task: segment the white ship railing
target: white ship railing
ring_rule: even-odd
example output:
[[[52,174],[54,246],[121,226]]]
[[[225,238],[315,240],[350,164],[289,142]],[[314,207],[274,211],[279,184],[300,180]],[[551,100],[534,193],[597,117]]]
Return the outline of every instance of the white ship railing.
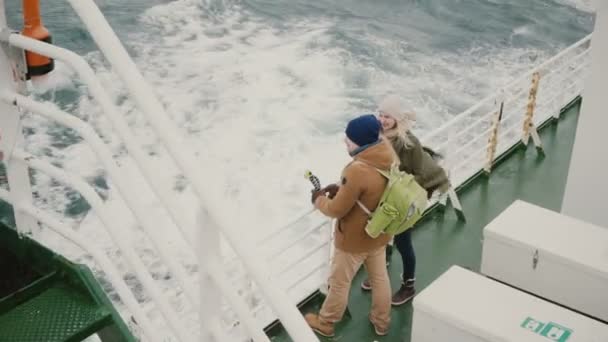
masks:
[[[423,144],[443,153],[446,159],[442,164],[449,172],[453,187],[457,188],[474,175],[481,171],[491,172],[491,166],[497,157],[522,140],[527,131],[524,127],[525,116],[530,116],[535,128],[551,117],[558,118],[563,108],[582,94],[584,82],[589,66],[591,34],[516,78],[504,87],[487,96],[479,102],[421,138]],[[320,263],[315,257],[322,255],[330,255],[332,242],[327,240],[328,232],[309,237],[310,243],[303,246],[294,243],[302,232],[312,228],[314,234],[317,223],[321,219],[319,213],[311,209],[303,213],[284,226],[272,230],[270,234],[258,242],[266,255],[270,255],[287,245],[291,245],[290,257],[283,268],[276,269],[279,276],[287,268],[290,262],[306,265],[295,283],[286,282],[282,285],[288,288],[294,300],[303,300],[318,289],[325,290],[329,267],[329,258]],[[535,98],[533,111],[528,111],[532,81],[535,73],[541,78]],[[276,318],[266,308],[258,307],[253,310],[266,324]],[[272,246],[272,241],[280,234],[284,241],[278,246]],[[246,281],[247,277],[242,273],[234,277],[236,281]],[[501,121],[496,120],[502,102],[503,108]],[[434,198],[429,207],[437,202]],[[319,253],[311,255],[311,250]],[[493,154],[487,152],[494,149]],[[268,311],[265,315],[260,312]]]
[[[503,112],[498,131],[498,148],[493,156],[497,156],[521,140],[524,134],[523,124],[526,117],[532,78],[537,72],[540,78],[533,114],[533,121],[536,127],[549,118],[559,116],[560,110],[582,92],[585,75],[589,62],[590,40],[591,36],[587,36],[548,60],[517,78],[501,89],[488,96],[467,110],[453,118],[423,138],[422,142],[447,154],[446,164],[452,175],[452,182],[458,185],[485,167],[489,161],[486,152],[490,145],[489,138],[492,133],[494,114],[501,109],[499,104],[503,103]]]
[[[260,285],[260,291],[295,341],[313,341],[318,340],[284,290],[275,286],[274,278],[246,242],[240,239],[237,221],[218,215],[222,202],[221,190],[205,180],[212,178],[212,170],[204,164],[183,140],[175,124],[169,119],[154,93],[145,81],[94,2],[90,0],[67,0],[88,28],[97,44],[124,82],[141,110],[182,173],[191,185],[200,202],[200,213],[197,229],[191,229],[183,219],[187,215],[164,199],[170,190],[157,176],[149,160],[93,71],[83,58],[70,51],[2,29],[0,36],[1,41],[11,47],[4,52],[27,50],[62,61],[76,72],[112,124],[149,187],[154,193],[181,236],[184,243],[192,247],[192,252],[200,252],[199,274],[203,281],[191,277],[163,240],[137,195],[137,188],[133,187],[97,133],[84,122],[46,103],[39,103],[23,95],[23,87],[19,87],[6,77],[0,83],[0,99],[11,107],[12,120],[22,109],[48,118],[77,131],[97,156],[108,173],[110,179],[154,247],[155,252],[177,281],[189,308],[180,308],[182,312],[200,312],[201,334],[187,328],[173,304],[172,294],[161,290],[129,241],[124,241],[117,231],[131,228],[121,226],[120,218],[113,217],[94,190],[83,180],[25,153],[18,146],[6,159],[10,191],[2,190],[0,197],[13,205],[15,216],[33,218],[93,254],[124,302],[137,321],[147,339],[156,341],[166,338],[158,331],[167,331],[170,338],[183,341],[203,339],[226,340],[227,334],[221,326],[217,311],[222,297],[228,301],[247,330],[246,334],[258,341],[269,341],[267,336],[248,310],[245,302],[232,287],[223,268],[218,267],[219,250],[214,254],[209,254],[213,246],[219,246],[220,233],[230,243],[250,276]],[[28,167],[44,173],[77,190],[87,200],[129,265],[165,322],[165,329],[155,329],[149,318],[150,311],[142,308],[135,298],[133,288],[125,292],[124,282],[115,276],[115,267],[94,247],[95,243],[68,229],[50,215],[33,207],[30,194],[23,194],[30,188],[26,181]],[[22,53],[8,53],[13,59],[12,74],[23,76]],[[24,232],[31,231],[33,224],[26,227],[19,218],[16,227]],[[198,237],[187,235],[192,231],[199,231]],[[201,283],[201,292],[195,290],[195,283]],[[13,181],[18,174],[21,185]]]
[[[13,205],[16,214],[35,219],[91,254],[124,303],[129,314],[134,316],[146,340],[159,341],[167,338],[184,341],[212,338],[219,341],[227,340],[227,329],[241,321],[246,330],[245,334],[257,341],[269,341],[262,328],[278,318],[295,341],[313,341],[318,340],[303,320],[295,305],[316,291],[326,287],[332,245],[331,222],[312,209],[306,211],[286,225],[276,228],[257,241],[255,250],[239,238],[238,228],[242,223],[221,213],[225,200],[216,184],[204,180],[213,179],[214,171],[201,161],[186,143],[97,7],[92,0],[67,0],[81,18],[100,49],[130,91],[132,97],[193,189],[201,205],[196,229],[189,227],[183,212],[167,200],[170,189],[155,173],[152,164],[92,69],[84,59],[70,51],[3,30],[0,39],[12,47],[29,50],[62,61],[75,70],[114,127],[147,184],[176,228],[175,232],[191,250],[192,259],[199,252],[199,280],[171,252],[139,200],[136,192],[108,147],[89,124],[49,104],[35,101],[0,79],[0,101],[13,107],[15,116],[23,109],[75,130],[95,153],[116,189],[124,199],[160,259],[177,281],[181,290],[163,291],[129,241],[123,240],[120,231],[127,230],[88,183],[84,180],[26,153],[18,147],[8,157],[8,179],[14,186],[11,191],[0,189],[0,199]],[[590,40],[588,36],[515,80],[422,138],[424,144],[439,150],[446,155],[445,167],[450,171],[453,186],[458,186],[481,170],[490,171],[493,160],[523,138],[534,137],[535,127],[549,118],[559,116],[560,110],[580,94],[589,62]],[[86,199],[152,301],[153,309],[144,308],[109,257],[79,232],[69,228],[51,215],[33,206],[30,193],[22,193],[24,173],[32,168],[76,190]],[[203,327],[201,336],[184,325],[183,313],[197,315]],[[220,237],[224,237],[234,252],[234,258],[222,261],[219,249]],[[153,312],[160,313],[165,329],[159,329],[151,319]],[[183,296],[187,307],[177,312],[174,302]],[[221,323],[217,310],[220,306],[230,321]],[[530,94],[533,77],[540,77],[540,86]],[[198,231],[200,236],[191,236],[191,231]],[[222,297],[229,305],[222,306]],[[535,125],[523,125],[529,121]]]

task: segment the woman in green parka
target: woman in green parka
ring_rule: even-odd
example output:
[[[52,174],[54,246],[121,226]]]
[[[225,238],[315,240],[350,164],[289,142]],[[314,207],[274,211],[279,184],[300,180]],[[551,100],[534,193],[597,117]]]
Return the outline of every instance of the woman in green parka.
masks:
[[[415,122],[415,113],[404,108],[400,99],[395,95],[389,95],[379,104],[379,119],[382,125],[384,137],[390,141],[400,165],[401,170],[413,175],[415,179],[426,191],[429,199],[435,191],[445,192],[449,187],[449,180],[445,171],[434,158],[436,154],[431,150],[423,147],[418,139],[410,130]],[[401,288],[392,296],[392,304],[396,306],[401,305],[413,298],[415,291],[414,285],[416,260],[411,239],[411,228],[394,237],[395,244],[402,258],[403,266],[402,281]],[[371,290],[370,283],[366,279],[362,284],[363,290]]]

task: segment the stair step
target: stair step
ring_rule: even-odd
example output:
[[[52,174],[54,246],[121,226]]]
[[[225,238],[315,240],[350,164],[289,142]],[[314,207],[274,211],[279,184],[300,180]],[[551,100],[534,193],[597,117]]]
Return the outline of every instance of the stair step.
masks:
[[[106,326],[112,324],[111,312],[104,307],[97,304],[84,294],[63,283],[56,283],[41,292],[36,296],[1,314],[0,315],[0,341],[13,341],[34,342],[43,341],[47,342],[80,341]]]
[[[0,299],[8,296],[40,278],[43,274],[36,270],[19,258],[11,251],[7,248],[0,248]],[[3,235],[1,239],[5,238]]]
[[[57,279],[58,273],[54,271],[44,276],[40,277],[34,281],[20,288],[8,295],[0,299],[0,315],[26,301],[38,295],[42,292],[50,287]]]

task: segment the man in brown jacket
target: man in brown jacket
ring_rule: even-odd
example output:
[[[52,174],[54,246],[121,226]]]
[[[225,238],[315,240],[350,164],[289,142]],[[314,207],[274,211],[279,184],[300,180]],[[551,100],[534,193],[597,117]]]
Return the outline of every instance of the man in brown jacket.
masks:
[[[335,250],[331,266],[331,272],[329,280],[329,292],[318,314],[307,314],[305,318],[309,325],[319,334],[330,337],[334,335],[334,323],[340,321],[346,309],[351,283],[360,266],[365,264],[372,286],[372,305],[369,317],[377,335],[386,335],[390,324],[391,294],[390,284],[386,268],[385,249],[391,236],[383,235],[375,239],[368,236],[364,229],[368,220],[367,215],[358,202],[373,211],[377,206],[385,189],[387,180],[375,169],[389,170],[395,156],[390,146],[384,139],[380,139],[380,122],[372,115],[364,115],[349,122],[346,131],[346,143],[348,152],[354,158],[343,170],[340,185],[331,185],[313,194],[312,199],[316,208],[327,216],[338,219],[335,228]]]

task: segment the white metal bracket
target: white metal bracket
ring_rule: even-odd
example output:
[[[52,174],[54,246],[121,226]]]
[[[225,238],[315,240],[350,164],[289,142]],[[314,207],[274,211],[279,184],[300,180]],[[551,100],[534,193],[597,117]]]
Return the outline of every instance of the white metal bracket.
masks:
[[[11,199],[15,203],[32,203],[32,194],[28,167],[22,162],[12,157],[13,149],[24,141],[21,126],[21,112],[14,102],[12,103],[0,103],[0,150],[5,164]],[[26,92],[26,84],[24,70],[26,70],[24,51],[9,46],[8,41],[9,30],[0,30],[0,44],[2,48],[0,52],[0,91],[12,91],[17,90],[21,92]],[[23,234],[34,234],[41,230],[37,220],[19,210],[14,210],[15,221],[18,231]]]
[[[448,189],[440,193],[438,201],[441,210],[445,210],[447,203],[448,199],[450,200],[453,207],[459,220],[465,222],[466,222],[466,218],[462,207],[456,192],[451,184],[450,184]],[[450,177],[450,172],[445,169],[448,176],[448,180]]]
[[[457,216],[460,221],[466,222],[466,218],[462,207],[458,197],[455,191],[451,185],[450,188],[445,192],[440,194],[438,202],[441,207],[444,210],[447,205],[447,200],[449,199],[455,211]]]
[[[26,86],[28,70],[25,50],[18,47],[13,46],[8,43],[9,36],[18,32],[6,29],[0,30],[0,44],[5,53],[8,58],[12,72],[13,80],[16,86],[16,91],[20,94],[26,94],[27,89]]]

